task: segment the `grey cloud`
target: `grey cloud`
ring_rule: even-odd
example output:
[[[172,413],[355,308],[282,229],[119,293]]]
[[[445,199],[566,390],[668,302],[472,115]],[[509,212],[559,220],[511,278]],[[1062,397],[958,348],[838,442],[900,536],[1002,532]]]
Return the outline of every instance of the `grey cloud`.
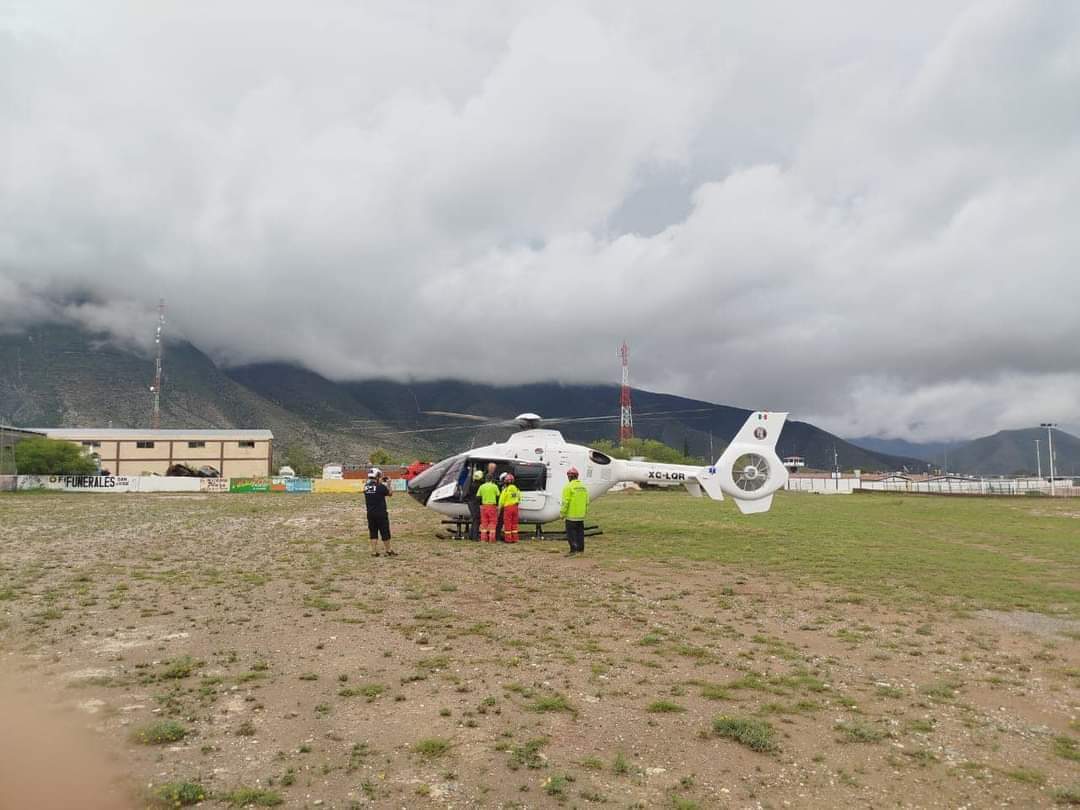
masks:
[[[171,326],[226,362],[287,359],[335,377],[451,375],[498,381],[615,379],[617,342],[630,339],[636,384],[727,402],[789,410],[849,435],[873,433],[925,440],[965,436],[1047,420],[1080,422],[1077,213],[1080,13],[1071,3],[755,3],[752,8],[686,1],[671,5],[470,3],[466,8],[402,3],[321,6],[321,15],[298,3],[227,4],[209,11],[174,2],[141,7],[117,2],[106,15],[77,4],[34,4],[0,23],[0,155],[0,329],[51,316],[116,329],[123,341],[150,335],[158,296],[169,299]],[[62,306],[66,292],[92,290],[90,303]]]

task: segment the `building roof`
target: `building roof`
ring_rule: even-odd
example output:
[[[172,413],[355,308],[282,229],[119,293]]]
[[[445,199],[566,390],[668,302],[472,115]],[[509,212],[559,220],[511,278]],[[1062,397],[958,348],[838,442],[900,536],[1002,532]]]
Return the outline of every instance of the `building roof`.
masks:
[[[36,432],[46,434],[51,438],[77,441],[88,440],[120,441],[177,440],[208,440],[212,441],[231,440],[273,440],[273,433],[268,430],[216,430],[197,429],[177,430],[125,429],[35,428]]]
[[[46,436],[45,432],[38,429],[23,428],[2,424],[0,424],[0,431],[9,434],[23,434],[31,436]]]

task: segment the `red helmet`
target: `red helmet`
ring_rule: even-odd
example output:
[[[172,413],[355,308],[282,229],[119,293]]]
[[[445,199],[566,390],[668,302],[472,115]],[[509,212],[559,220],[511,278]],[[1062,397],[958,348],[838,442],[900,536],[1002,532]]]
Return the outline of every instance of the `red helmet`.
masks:
[[[567,477],[570,478],[575,479],[579,477],[579,471],[574,467],[570,467],[567,471]]]
[[[506,473],[504,479],[507,484],[513,484],[515,479],[513,475],[508,473]]]

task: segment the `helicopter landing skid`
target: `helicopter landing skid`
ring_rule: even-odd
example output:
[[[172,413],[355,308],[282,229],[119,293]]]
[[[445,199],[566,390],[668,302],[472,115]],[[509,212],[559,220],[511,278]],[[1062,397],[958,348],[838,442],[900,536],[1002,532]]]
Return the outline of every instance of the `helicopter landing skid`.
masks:
[[[443,526],[447,528],[450,539],[459,540],[468,539],[470,522],[469,518],[446,518],[441,521]],[[542,524],[535,524],[533,534],[522,532],[521,539],[567,541],[566,530],[546,530]],[[591,537],[603,535],[602,529],[596,525],[587,526],[584,529],[584,537]]]
[[[567,537],[565,529],[559,530],[545,530],[543,525],[536,524],[534,533],[531,539],[540,540],[550,540],[567,541]],[[591,537],[599,536],[603,534],[602,530],[598,525],[584,526],[584,537]]]

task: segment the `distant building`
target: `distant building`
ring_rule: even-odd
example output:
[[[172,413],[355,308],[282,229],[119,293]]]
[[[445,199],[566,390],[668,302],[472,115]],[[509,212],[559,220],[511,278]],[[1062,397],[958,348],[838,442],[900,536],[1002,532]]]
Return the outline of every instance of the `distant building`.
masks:
[[[179,463],[195,468],[212,465],[225,477],[241,478],[271,476],[273,433],[267,430],[170,430],[46,428],[36,430],[53,439],[70,441],[82,446],[86,452],[99,457],[101,467],[115,475],[164,474],[171,465]]]

